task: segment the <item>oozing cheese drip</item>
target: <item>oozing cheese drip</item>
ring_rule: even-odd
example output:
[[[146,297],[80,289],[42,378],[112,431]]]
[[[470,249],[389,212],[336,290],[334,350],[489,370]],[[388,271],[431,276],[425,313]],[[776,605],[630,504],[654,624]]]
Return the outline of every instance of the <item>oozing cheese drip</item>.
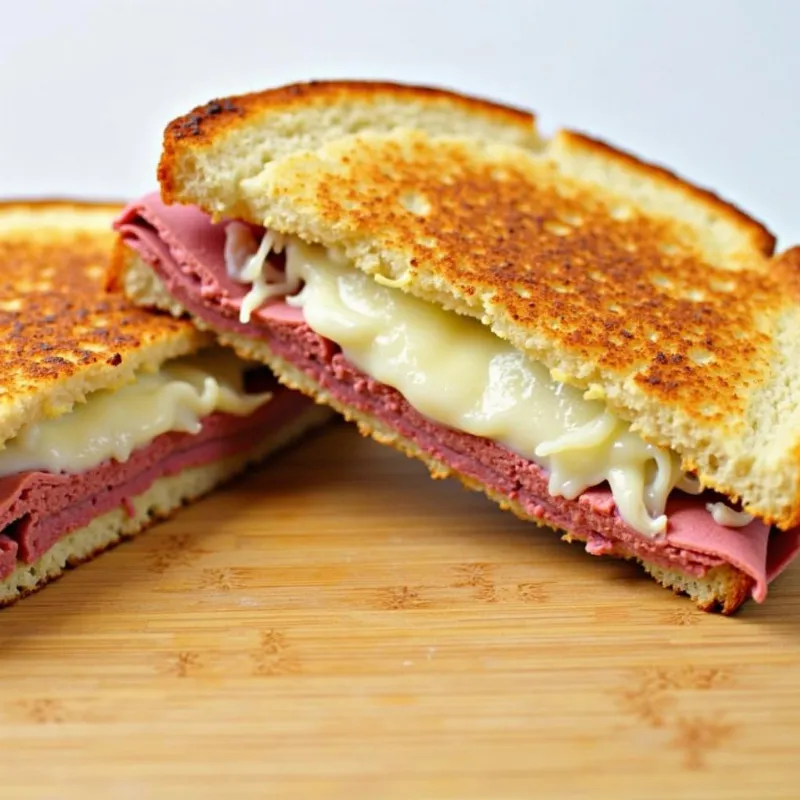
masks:
[[[413,408],[439,424],[501,443],[549,472],[549,494],[574,499],[589,488],[607,482],[621,517],[635,530],[651,538],[666,531],[665,506],[674,488],[694,493],[702,491],[698,481],[680,470],[680,459],[673,451],[646,443],[600,402],[585,398],[579,389],[554,380],[544,365],[533,361],[476,320],[444,310],[398,290],[403,282],[369,277],[332,252],[293,238],[279,241],[287,256],[284,274],[265,261],[274,240],[269,231],[243,268],[225,251],[229,273],[253,285],[241,304],[240,321],[245,322],[268,297],[292,295],[303,284],[300,294],[285,297],[287,304],[302,308],[306,322],[313,331],[339,345],[347,359],[364,373],[400,392]],[[720,503],[707,507],[717,524],[735,527],[747,524],[745,517]],[[278,273],[271,285],[270,274]]]
[[[706,509],[710,513],[717,524],[727,527],[744,527],[754,520],[754,516],[748,513],[740,511],[738,512],[721,502],[706,504]]]
[[[224,256],[228,275],[239,282],[252,284],[251,288],[243,299],[239,315],[240,321],[245,324],[249,323],[253,311],[262,305],[269,298],[294,293],[299,288],[298,284],[287,281],[288,275],[276,269],[267,259],[270,252],[279,253],[283,250],[283,237],[279,234],[267,231],[258,246],[249,227],[240,222],[232,221],[226,228],[226,236]]]
[[[199,433],[202,419],[215,411],[245,416],[270,399],[270,393],[248,395],[243,391],[242,379],[245,363],[226,350],[213,349],[194,356],[171,360],[157,372],[140,374],[135,381],[116,390],[101,390],[90,394],[85,402],[77,405],[67,414],[27,426],[0,451],[0,475],[9,475],[28,470],[75,473],[90,469],[111,458],[123,463],[138,448],[167,432]]]

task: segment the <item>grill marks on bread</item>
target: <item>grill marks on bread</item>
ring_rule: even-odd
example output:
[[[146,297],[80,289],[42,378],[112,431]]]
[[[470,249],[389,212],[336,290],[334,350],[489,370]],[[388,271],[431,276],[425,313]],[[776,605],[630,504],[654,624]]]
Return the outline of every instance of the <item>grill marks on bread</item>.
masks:
[[[757,381],[772,347],[767,332],[757,333],[759,316],[775,304],[775,288],[769,275],[719,267],[706,261],[693,239],[693,231],[672,221],[643,215],[619,200],[563,179],[552,161],[521,160],[515,150],[487,147],[483,152],[456,140],[444,141],[410,133],[405,138],[363,136],[286,159],[267,177],[269,195],[280,206],[284,198],[296,212],[313,214],[315,221],[302,232],[351,250],[366,261],[377,253],[393,277],[406,275],[415,287],[428,274],[479,316],[484,306],[495,310],[503,325],[523,329],[528,337],[541,338],[600,369],[631,377],[649,394],[693,406],[694,413],[721,423],[726,415],[743,413],[747,404],[736,388],[744,380]]]
[[[67,412],[72,404],[98,388],[114,388],[132,379],[136,368],[155,368],[165,359],[191,352],[210,340],[187,322],[137,308],[120,293],[107,293],[105,283],[109,254],[116,237],[110,224],[122,207],[64,202],[21,204],[0,204],[0,342],[0,441],[10,439],[22,425],[40,418]]]

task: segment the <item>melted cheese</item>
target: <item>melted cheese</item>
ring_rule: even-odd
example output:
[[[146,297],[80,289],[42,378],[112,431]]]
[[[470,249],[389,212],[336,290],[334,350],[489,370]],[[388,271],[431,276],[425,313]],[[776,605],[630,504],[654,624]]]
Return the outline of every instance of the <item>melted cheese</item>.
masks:
[[[269,394],[248,395],[244,393],[242,379],[245,363],[226,350],[212,349],[197,355],[169,361],[157,372],[140,374],[135,381],[116,390],[102,390],[90,394],[85,402],[77,405],[67,414],[27,426],[0,451],[0,475],[9,475],[28,470],[75,473],[90,469],[111,458],[123,463],[138,448],[167,432],[199,433],[202,419],[215,411],[247,416],[270,398]]]
[[[398,390],[417,411],[439,424],[498,442],[548,470],[550,494],[574,499],[584,491],[607,480],[622,518],[634,529],[651,537],[666,530],[665,506],[668,495],[682,477],[678,456],[670,451],[646,443],[600,401],[586,399],[580,390],[553,379],[547,369],[492,333],[478,321],[442,309],[375,281],[329,251],[294,240],[287,243],[285,285],[305,284],[299,294],[286,298],[290,305],[302,307],[309,328],[339,345],[347,359],[366,374]]]
[[[238,282],[251,284],[251,288],[242,301],[239,314],[240,321],[245,324],[249,323],[252,313],[270,298],[295,293],[299,288],[299,284],[289,281],[286,274],[276,269],[267,259],[270,252],[281,253],[284,247],[283,238],[280,234],[268,231],[258,244],[249,226],[235,220],[227,225],[225,230],[226,236],[224,251],[226,270],[229,276]]]
[[[706,504],[706,508],[712,516],[715,522],[719,525],[726,527],[744,527],[754,520],[754,516],[748,513],[741,511],[737,512],[727,505],[720,502]]]

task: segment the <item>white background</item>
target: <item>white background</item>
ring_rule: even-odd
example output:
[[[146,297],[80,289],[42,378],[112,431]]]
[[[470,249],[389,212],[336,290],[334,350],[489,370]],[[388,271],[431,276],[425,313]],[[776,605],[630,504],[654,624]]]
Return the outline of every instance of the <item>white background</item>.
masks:
[[[0,195],[73,195],[124,199],[152,188],[162,129],[171,118],[215,97],[313,77],[377,77],[444,85],[536,109],[546,129],[566,125],[587,131],[668,166],[725,196],[768,224],[784,245],[800,241],[800,4],[794,0],[506,0],[315,0],[255,0],[246,3],[203,0],[0,0]]]

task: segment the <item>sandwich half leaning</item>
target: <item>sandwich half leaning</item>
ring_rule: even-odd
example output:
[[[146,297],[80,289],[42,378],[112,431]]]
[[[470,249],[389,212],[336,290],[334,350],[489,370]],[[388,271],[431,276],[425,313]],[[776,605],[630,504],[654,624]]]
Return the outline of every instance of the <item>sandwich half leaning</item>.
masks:
[[[280,381],[337,410],[367,434],[427,463],[433,477],[454,476],[524,519],[559,530],[590,553],[637,560],[661,585],[689,595],[700,608],[731,613],[750,597],[763,602],[769,584],[797,554],[800,543],[800,306],[797,301],[799,250],[774,256],[775,239],[761,224],[713,194],[598,141],[567,130],[542,139],[531,113],[428,88],[372,83],[305,83],[209,103],[168,124],[159,171],[160,190],[130,205],[115,223],[128,250],[118,250],[114,279],[136,303],[187,316],[243,356],[269,365]]]
[[[0,362],[3,376],[0,396],[0,605],[7,605],[175,511],[320,423],[328,415],[309,399],[278,384],[263,365],[246,362],[186,321],[136,308],[119,293],[106,293],[105,278],[115,237],[110,225],[123,206],[62,202],[0,203]]]

